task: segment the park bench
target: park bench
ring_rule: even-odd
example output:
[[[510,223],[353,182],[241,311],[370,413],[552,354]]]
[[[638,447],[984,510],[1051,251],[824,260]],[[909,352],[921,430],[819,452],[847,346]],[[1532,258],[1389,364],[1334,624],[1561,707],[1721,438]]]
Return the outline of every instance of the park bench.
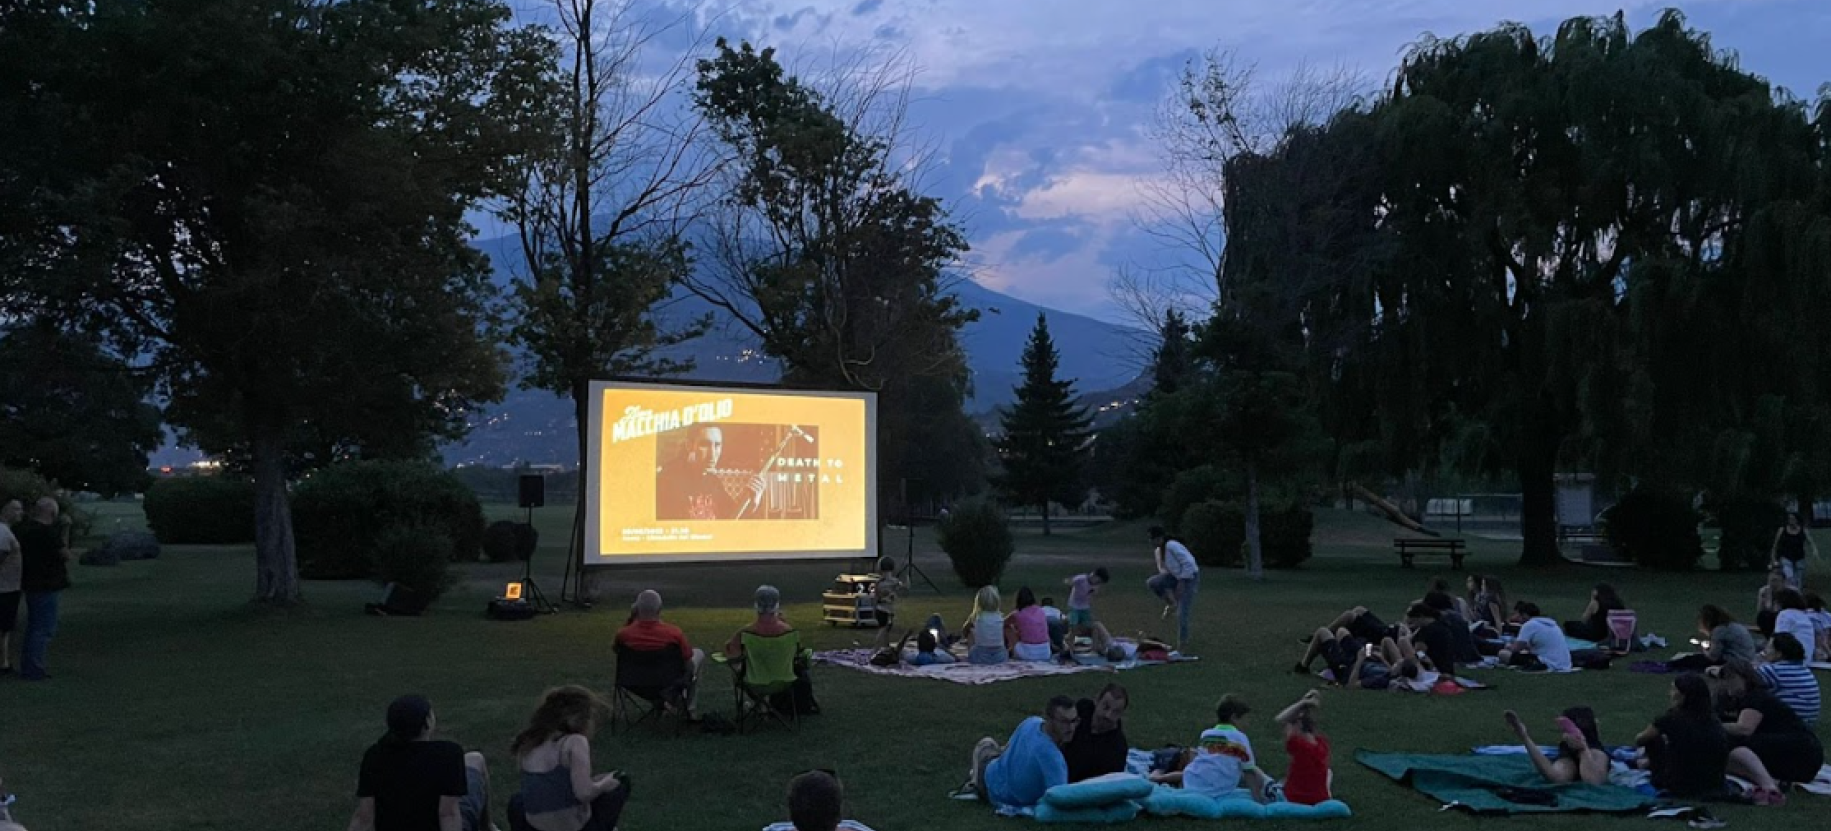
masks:
[[[1392,541],[1404,568],[1413,568],[1413,557],[1420,554],[1433,555],[1447,555],[1451,560],[1453,570],[1461,570],[1462,562],[1467,553],[1465,541],[1458,538],[1413,538],[1397,537]]]

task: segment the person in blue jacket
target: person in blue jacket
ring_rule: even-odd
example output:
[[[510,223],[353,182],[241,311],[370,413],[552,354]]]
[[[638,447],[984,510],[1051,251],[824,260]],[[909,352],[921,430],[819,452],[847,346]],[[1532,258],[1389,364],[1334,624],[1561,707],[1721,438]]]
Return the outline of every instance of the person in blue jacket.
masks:
[[[1060,695],[1050,698],[1043,716],[1026,718],[1014,731],[1008,743],[1002,746],[989,736],[980,740],[973,752],[974,781],[980,798],[999,806],[1032,807],[1038,804],[1048,788],[1068,783],[1068,767],[1061,748],[1073,737],[1080,718],[1074,699]]]

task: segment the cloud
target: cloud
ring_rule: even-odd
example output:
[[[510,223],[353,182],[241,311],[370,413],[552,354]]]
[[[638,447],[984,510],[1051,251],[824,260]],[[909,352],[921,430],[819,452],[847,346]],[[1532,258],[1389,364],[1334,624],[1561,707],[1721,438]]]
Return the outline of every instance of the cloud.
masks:
[[[863,0],[852,8],[851,13],[855,16],[863,16],[871,14],[881,8],[884,4],[884,0]]]

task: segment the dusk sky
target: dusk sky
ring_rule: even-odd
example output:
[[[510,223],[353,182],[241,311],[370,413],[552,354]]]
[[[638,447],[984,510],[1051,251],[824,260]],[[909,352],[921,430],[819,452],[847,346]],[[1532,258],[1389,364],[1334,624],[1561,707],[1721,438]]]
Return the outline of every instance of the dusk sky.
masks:
[[[1300,62],[1349,66],[1376,83],[1389,76],[1406,46],[1426,32],[1447,38],[1513,19],[1544,35],[1569,16],[1625,13],[1636,31],[1650,24],[1668,2],[1575,2],[1571,0],[1137,0],[1133,2],[993,0],[740,0],[714,24],[713,33],[777,47],[789,67],[846,49],[881,47],[900,50],[917,68],[913,122],[937,155],[926,188],[947,201],[972,240],[971,273],[984,285],[1036,303],[1120,322],[1124,318],[1108,299],[1106,285],[1121,264],[1163,265],[1176,255],[1140,227],[1147,207],[1142,190],[1160,168],[1148,132],[1154,108],[1181,67],[1210,48],[1232,49],[1266,78],[1285,73]],[[1697,0],[1682,5],[1691,26],[1710,32],[1717,47],[1737,52],[1744,67],[1808,99],[1831,77],[1831,3],[1824,0]]]

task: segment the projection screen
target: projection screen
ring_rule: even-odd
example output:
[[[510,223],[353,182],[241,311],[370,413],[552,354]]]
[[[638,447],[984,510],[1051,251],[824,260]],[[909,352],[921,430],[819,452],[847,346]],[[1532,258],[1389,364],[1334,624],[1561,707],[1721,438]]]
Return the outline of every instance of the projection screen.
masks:
[[[863,557],[877,555],[874,394],[692,386],[599,381],[592,384],[589,414],[588,453],[593,465],[588,480],[584,565],[591,566],[643,563]]]

